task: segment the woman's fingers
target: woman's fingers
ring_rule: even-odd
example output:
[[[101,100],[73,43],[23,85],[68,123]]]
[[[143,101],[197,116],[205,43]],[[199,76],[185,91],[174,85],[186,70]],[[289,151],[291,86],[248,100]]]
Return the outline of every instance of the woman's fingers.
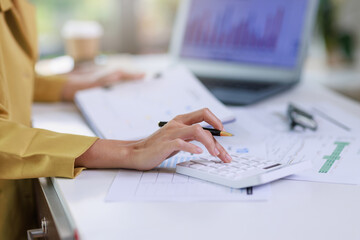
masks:
[[[133,73],[125,72],[120,70],[116,72],[118,74],[119,80],[133,80],[145,78],[143,77],[146,76],[142,73]]]
[[[220,154],[220,150],[216,148],[216,141],[210,132],[203,129],[199,124],[194,124],[196,125],[179,127],[168,136],[172,139],[181,139],[186,141],[189,140],[195,140],[202,143],[207,149],[210,154],[214,156],[218,156]]]
[[[228,154],[226,150],[222,147],[220,143],[217,143],[219,142],[215,140],[215,144],[217,148],[220,152],[220,155],[219,153],[218,158],[222,160],[222,161],[226,163],[230,163],[232,160],[231,156]]]
[[[178,151],[182,151],[189,152],[195,154],[199,154],[203,152],[203,150],[199,147],[191,143],[185,141],[179,138],[178,138],[169,142],[169,150],[170,148],[172,152]]]
[[[203,143],[204,145],[212,155],[216,156],[223,161],[223,162],[228,163],[232,161],[231,157],[223,147],[211,136],[210,136],[206,133],[205,133],[207,140],[203,141],[202,137],[199,137],[199,141]],[[195,145],[188,142],[180,137],[170,141],[169,142],[168,150],[171,152],[171,151],[175,152],[180,151],[184,151],[189,152],[195,154],[199,154],[203,152],[201,148]],[[185,130],[187,131],[192,130],[190,131],[194,132],[199,130],[193,130],[193,128],[189,128]],[[215,153],[215,154],[211,153],[211,149],[214,149]],[[195,135],[190,138],[198,138]],[[199,136],[203,136],[201,133]],[[188,134],[187,137],[189,136]]]
[[[113,72],[106,75],[98,79],[95,83],[96,86],[104,86],[113,84],[121,81],[128,80],[133,80],[142,79],[144,76],[144,74],[135,74],[124,72],[120,70]]]
[[[133,155],[135,168],[143,170],[146,169],[150,169],[156,166],[167,158],[172,156],[178,152],[183,151],[195,154],[199,154],[203,152],[201,148],[189,142],[190,141],[195,140],[203,144],[210,154],[218,157],[225,162],[230,162],[231,158],[226,151],[215,139],[209,131],[205,130],[198,124],[193,124],[198,122],[205,121],[219,129],[224,129],[219,119],[207,109],[203,109],[193,113],[181,115],[170,121],[160,130],[142,141],[137,143],[137,149],[144,149],[141,151],[136,151],[137,154]]]
[[[180,115],[176,117],[175,116],[175,120],[187,125],[191,125],[195,123],[199,123],[203,121],[207,122],[215,128],[221,130],[223,130],[223,126],[221,122],[208,108],[205,108],[191,113]]]
[[[190,126],[184,125],[178,122],[174,121],[169,121],[169,127],[174,129],[172,131],[168,131],[169,134],[167,138],[171,140],[171,139],[175,139],[179,138],[186,141],[190,141],[195,140],[201,142],[207,149],[210,154],[214,156],[218,156],[222,161],[227,162],[231,162],[231,156],[227,152],[216,140],[209,131],[203,129],[200,124],[195,124]]]

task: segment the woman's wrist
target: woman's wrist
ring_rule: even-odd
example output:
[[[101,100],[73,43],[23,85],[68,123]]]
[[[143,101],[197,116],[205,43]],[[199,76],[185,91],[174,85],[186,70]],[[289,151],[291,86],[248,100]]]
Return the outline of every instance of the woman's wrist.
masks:
[[[91,83],[89,82],[80,81],[76,81],[72,79],[69,77],[67,82],[65,84],[62,91],[62,100],[67,102],[68,101],[74,101],[74,99],[76,92],[87,89],[92,87]]]
[[[75,167],[98,168],[134,168],[135,166],[134,162],[132,162],[133,148],[135,141],[124,141],[110,140],[98,139],[90,148],[75,160]]]

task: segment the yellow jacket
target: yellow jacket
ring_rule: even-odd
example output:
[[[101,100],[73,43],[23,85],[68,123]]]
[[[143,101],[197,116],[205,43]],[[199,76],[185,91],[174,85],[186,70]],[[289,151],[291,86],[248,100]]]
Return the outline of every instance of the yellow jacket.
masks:
[[[36,77],[34,71],[34,64],[37,58],[37,43],[34,7],[25,0],[0,0],[0,239],[18,239],[25,238],[26,234],[25,229],[31,227],[28,223],[35,222],[31,181],[26,179],[41,177],[54,176],[73,178],[81,169],[74,168],[74,160],[93,144],[96,138],[57,133],[44,130],[31,128],[31,107],[33,99],[44,101],[55,101],[60,99],[60,94],[65,80],[59,77],[47,78]]]

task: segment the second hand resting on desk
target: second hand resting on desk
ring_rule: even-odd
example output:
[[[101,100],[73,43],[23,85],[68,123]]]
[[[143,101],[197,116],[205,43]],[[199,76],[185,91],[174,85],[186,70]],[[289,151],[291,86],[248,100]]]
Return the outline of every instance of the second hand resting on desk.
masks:
[[[203,127],[204,130],[210,131],[210,133],[214,136],[233,136],[233,134],[223,131],[216,129],[211,128],[207,128]],[[157,126],[162,127],[168,123],[166,121],[162,121],[157,124],[159,125]]]

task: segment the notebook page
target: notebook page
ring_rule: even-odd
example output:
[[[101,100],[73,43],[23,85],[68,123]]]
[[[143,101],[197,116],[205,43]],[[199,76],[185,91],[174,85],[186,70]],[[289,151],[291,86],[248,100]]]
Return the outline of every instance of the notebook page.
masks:
[[[187,69],[182,66],[174,66],[161,73],[161,77],[145,80],[128,82],[116,85],[108,89],[104,88],[97,88],[81,91],[76,94],[76,103],[91,127],[98,136],[108,139],[132,140],[145,137],[157,130],[159,121],[168,121],[177,115],[190,112],[207,107],[223,122],[227,122],[235,120],[234,114],[224,105],[213,96]]]

